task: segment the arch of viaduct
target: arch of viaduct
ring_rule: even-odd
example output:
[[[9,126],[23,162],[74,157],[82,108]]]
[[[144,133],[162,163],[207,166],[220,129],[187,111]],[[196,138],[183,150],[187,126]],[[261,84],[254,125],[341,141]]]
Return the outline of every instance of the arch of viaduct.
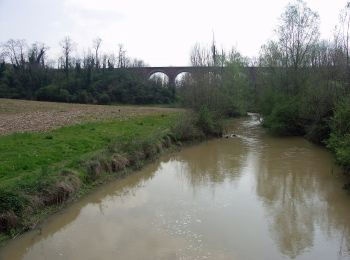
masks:
[[[203,72],[209,72],[214,71],[220,69],[225,69],[225,67],[205,67],[183,66],[177,66],[175,67],[134,67],[124,68],[127,70],[143,77],[146,79],[148,79],[155,73],[161,72],[168,76],[170,86],[175,86],[175,80],[177,76],[181,73],[186,72],[190,73]],[[254,85],[256,82],[256,75],[258,68],[256,67],[247,67],[246,69],[248,70],[248,74]]]

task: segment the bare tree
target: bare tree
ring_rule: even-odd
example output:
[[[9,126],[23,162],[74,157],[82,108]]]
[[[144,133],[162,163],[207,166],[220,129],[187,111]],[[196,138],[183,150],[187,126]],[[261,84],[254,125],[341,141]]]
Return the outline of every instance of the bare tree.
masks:
[[[12,64],[18,67],[24,67],[25,61],[25,51],[27,47],[25,40],[17,40],[11,39],[2,45],[3,53],[3,55],[9,59],[11,63]]]
[[[4,52],[2,50],[0,53],[0,63],[4,63],[5,62],[5,58],[6,56]]]
[[[202,67],[205,66],[210,66],[210,55],[206,48],[202,48],[199,44],[195,44],[191,51],[190,57],[190,61],[192,66],[198,66]]]
[[[285,66],[297,69],[305,65],[305,58],[312,45],[313,45],[319,40],[319,17],[317,13],[312,11],[302,0],[297,0],[295,4],[289,4],[281,17],[281,23],[277,30],[279,37],[279,42],[285,61]]]
[[[335,38],[339,48],[340,49],[344,52],[346,59],[346,65],[349,66],[349,62],[350,62],[349,58],[349,54],[350,28],[350,2],[348,2],[344,9],[341,11],[340,18],[340,26],[336,29],[336,33]]]
[[[135,58],[134,58],[130,60],[129,66],[132,67],[144,67],[148,65],[143,61],[143,60]]]
[[[107,66],[109,70],[112,70],[115,66],[116,58],[114,54],[112,53],[108,55],[107,62]]]
[[[38,66],[39,65],[41,65],[43,68],[45,65],[45,55],[48,48],[44,43],[33,43],[31,47],[28,52],[28,59],[30,64]]]
[[[62,48],[64,63],[64,69],[66,73],[67,78],[68,76],[69,71],[71,56],[71,52],[74,50],[75,44],[68,35],[60,42],[60,44]]]
[[[98,56],[98,52],[102,42],[102,39],[98,37],[97,38],[93,40],[93,48],[95,51],[95,67],[97,70],[100,66],[99,58]]]
[[[103,54],[102,57],[102,67],[104,71],[107,67],[108,57],[108,55],[107,54]]]
[[[118,47],[119,47],[118,54],[118,66],[119,68],[123,68],[126,67],[127,60],[126,55],[126,50],[125,50],[123,45],[121,44],[119,44]]]

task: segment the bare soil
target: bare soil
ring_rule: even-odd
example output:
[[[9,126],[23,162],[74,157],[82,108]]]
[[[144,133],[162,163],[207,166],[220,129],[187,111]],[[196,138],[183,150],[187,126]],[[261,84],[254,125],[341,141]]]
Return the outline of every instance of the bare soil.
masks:
[[[75,104],[48,102],[31,101],[23,100],[0,99],[0,135],[4,135],[17,132],[23,132],[46,131],[59,127],[87,122],[106,120],[119,120],[126,119],[131,117],[138,116],[182,111],[181,109],[143,106],[116,106]]]

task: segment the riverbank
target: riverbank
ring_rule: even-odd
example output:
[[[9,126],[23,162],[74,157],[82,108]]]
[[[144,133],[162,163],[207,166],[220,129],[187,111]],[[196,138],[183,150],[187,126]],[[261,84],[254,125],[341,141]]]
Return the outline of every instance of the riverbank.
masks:
[[[186,143],[204,139],[211,135],[202,130],[195,116],[184,116],[184,113],[165,113],[154,115],[140,116],[123,120],[86,123],[59,128],[48,132],[36,133],[17,133],[0,137],[0,197],[0,241],[4,241],[34,227],[47,216],[63,207],[66,203],[81,197],[100,184],[116,178],[121,178],[140,168],[147,162],[151,161],[164,152]]]

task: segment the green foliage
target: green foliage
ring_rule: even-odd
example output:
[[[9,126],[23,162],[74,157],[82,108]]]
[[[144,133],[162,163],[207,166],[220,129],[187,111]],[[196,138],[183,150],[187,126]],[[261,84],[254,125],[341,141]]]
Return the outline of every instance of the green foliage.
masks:
[[[253,90],[244,67],[246,64],[240,60],[235,60],[227,61],[226,64],[223,76],[223,89],[221,101],[223,105],[226,103],[225,113],[231,115],[246,115],[249,109],[254,109],[255,105],[254,100]]]
[[[303,133],[303,129],[300,122],[299,113],[299,105],[297,99],[293,98],[285,97],[274,104],[273,108],[270,114],[266,115],[264,119],[264,125],[269,128],[272,133],[278,135],[299,135]]]
[[[347,98],[342,101],[336,106],[335,111],[330,123],[331,131],[330,137],[327,142],[327,146],[335,153],[336,159],[340,165],[342,165],[346,171],[350,172],[350,99]]]

